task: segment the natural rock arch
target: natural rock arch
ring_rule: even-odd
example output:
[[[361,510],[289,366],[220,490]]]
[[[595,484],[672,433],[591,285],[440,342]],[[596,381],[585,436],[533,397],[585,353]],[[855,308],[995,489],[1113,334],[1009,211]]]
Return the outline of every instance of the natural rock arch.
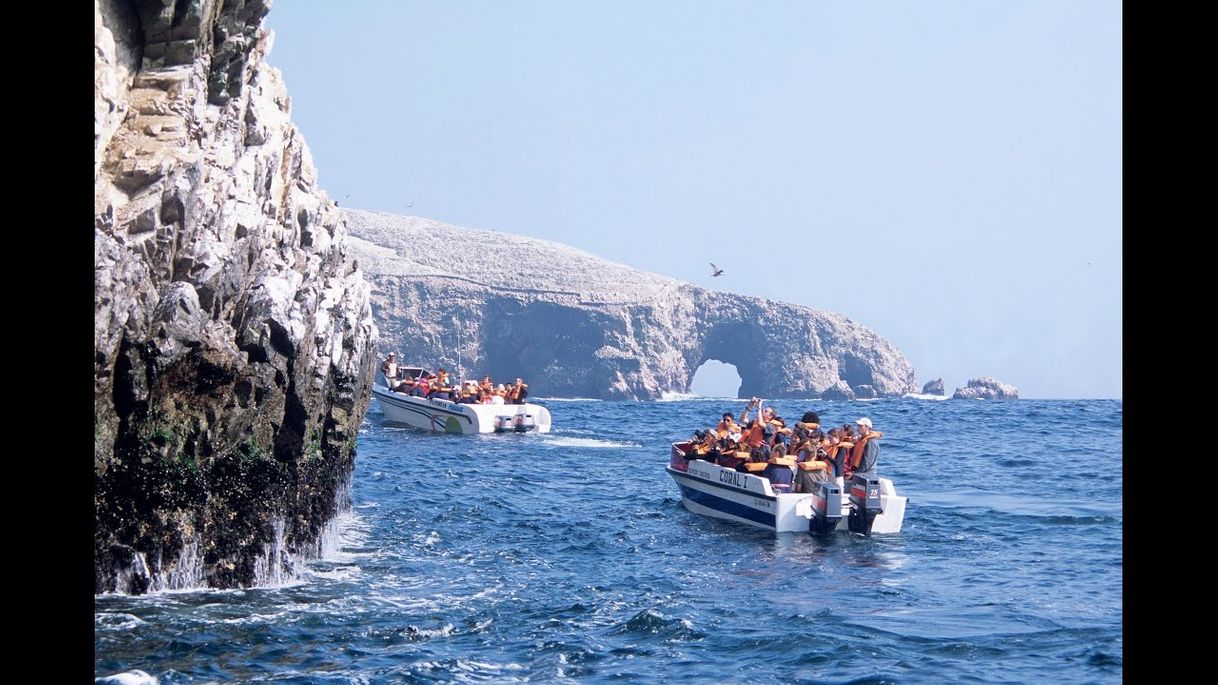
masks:
[[[695,369],[711,357],[734,365],[742,379],[739,396],[853,398],[856,386],[871,386],[876,396],[899,396],[915,390],[913,368],[898,350],[870,330],[838,314],[769,300],[709,290],[605,260],[560,244],[506,234],[450,226],[421,218],[345,209],[351,248],[373,283],[373,313],[381,334],[383,352],[392,349],[417,365],[452,367],[459,353],[467,376],[490,374],[497,380],[525,376],[535,396],[596,397],[610,399],[659,398],[663,392],[688,392]]]

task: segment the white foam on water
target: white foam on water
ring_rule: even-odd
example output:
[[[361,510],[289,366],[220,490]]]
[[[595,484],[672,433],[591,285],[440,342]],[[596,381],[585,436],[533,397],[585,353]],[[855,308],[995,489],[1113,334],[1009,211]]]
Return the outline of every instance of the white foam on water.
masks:
[[[548,446],[586,448],[640,447],[638,443],[621,442],[591,438],[563,437],[556,438],[545,438],[542,443]]]
[[[236,597],[243,597],[249,588],[229,588],[221,589],[202,586],[151,591],[137,597],[141,599],[155,600],[159,598],[170,597],[178,595],[212,595],[223,596],[230,595]],[[134,597],[125,593],[116,592],[112,593],[103,593],[97,596],[122,597]]]
[[[134,615],[125,613],[103,613],[95,616],[95,630],[106,631],[126,631],[146,623],[145,621]]]
[[[116,685],[159,685],[159,680],[155,677],[142,670],[136,669],[107,676],[95,678],[95,684]]]
[[[481,679],[489,675],[501,678],[508,672],[527,670],[525,665],[512,662],[500,664],[463,659],[457,659],[455,663],[451,666],[454,670],[477,676]],[[444,671],[449,668],[449,664],[437,661],[421,661],[413,666],[413,670],[422,673],[434,671]],[[514,678],[507,680],[499,680],[499,682],[524,682]],[[419,631],[421,635],[426,631]]]
[[[548,397],[538,397],[533,399],[541,401],[542,400],[549,402],[602,402],[603,400],[596,398],[588,398],[576,397],[570,398]]]
[[[419,597],[397,598],[381,595],[376,598],[376,601],[407,611],[427,611],[439,609],[441,605],[436,601],[429,598]]]
[[[252,613],[248,615],[232,618],[217,619],[215,623],[231,625],[255,625],[275,623],[284,618],[305,611],[313,609],[311,605],[296,604],[290,607],[286,607],[279,611],[268,613]]]
[[[655,401],[660,402],[688,401],[689,402],[748,402],[747,398],[703,396],[690,393],[677,393],[665,391],[661,393],[661,397]]]
[[[373,685],[367,674],[352,670],[328,670],[324,672],[327,682],[341,682],[353,685]],[[305,671],[293,670],[284,670],[275,674],[274,681],[289,680],[296,681],[315,682],[318,677],[318,671],[314,670]],[[201,685],[219,685],[214,681],[206,681]]]
[[[307,572],[309,576],[328,580],[341,581],[350,580],[359,576],[362,574],[362,567],[353,564],[329,569],[325,569],[309,568]]]
[[[913,399],[935,401],[950,399],[951,396],[945,395],[937,395],[917,393],[907,393],[901,397],[905,399]]]

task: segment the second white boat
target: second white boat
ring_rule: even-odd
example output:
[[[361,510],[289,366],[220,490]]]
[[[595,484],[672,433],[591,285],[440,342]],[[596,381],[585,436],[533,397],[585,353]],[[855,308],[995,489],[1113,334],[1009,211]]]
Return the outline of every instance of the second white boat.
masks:
[[[388,420],[424,430],[460,434],[506,432],[524,433],[528,432],[549,433],[551,426],[551,415],[546,407],[534,403],[517,404],[464,404],[441,399],[418,397],[392,391],[377,382],[372,390]]]

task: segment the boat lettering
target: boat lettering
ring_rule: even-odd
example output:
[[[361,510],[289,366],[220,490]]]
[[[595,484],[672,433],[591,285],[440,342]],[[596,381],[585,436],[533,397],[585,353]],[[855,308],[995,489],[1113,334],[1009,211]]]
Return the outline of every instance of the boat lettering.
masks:
[[[739,472],[724,470],[720,472],[720,482],[727,483],[742,488],[746,488],[747,479],[747,475]]]
[[[771,506],[771,502],[767,500],[755,498],[753,500],[753,506],[758,508],[762,508],[769,509]]]

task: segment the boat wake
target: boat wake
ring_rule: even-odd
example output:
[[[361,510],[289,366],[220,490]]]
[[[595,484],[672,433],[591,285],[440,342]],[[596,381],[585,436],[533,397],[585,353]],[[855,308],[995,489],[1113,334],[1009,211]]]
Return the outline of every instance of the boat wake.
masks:
[[[547,438],[542,441],[543,445],[561,447],[597,448],[640,447],[638,443],[604,440],[593,438],[565,437],[558,437],[556,438]]]

